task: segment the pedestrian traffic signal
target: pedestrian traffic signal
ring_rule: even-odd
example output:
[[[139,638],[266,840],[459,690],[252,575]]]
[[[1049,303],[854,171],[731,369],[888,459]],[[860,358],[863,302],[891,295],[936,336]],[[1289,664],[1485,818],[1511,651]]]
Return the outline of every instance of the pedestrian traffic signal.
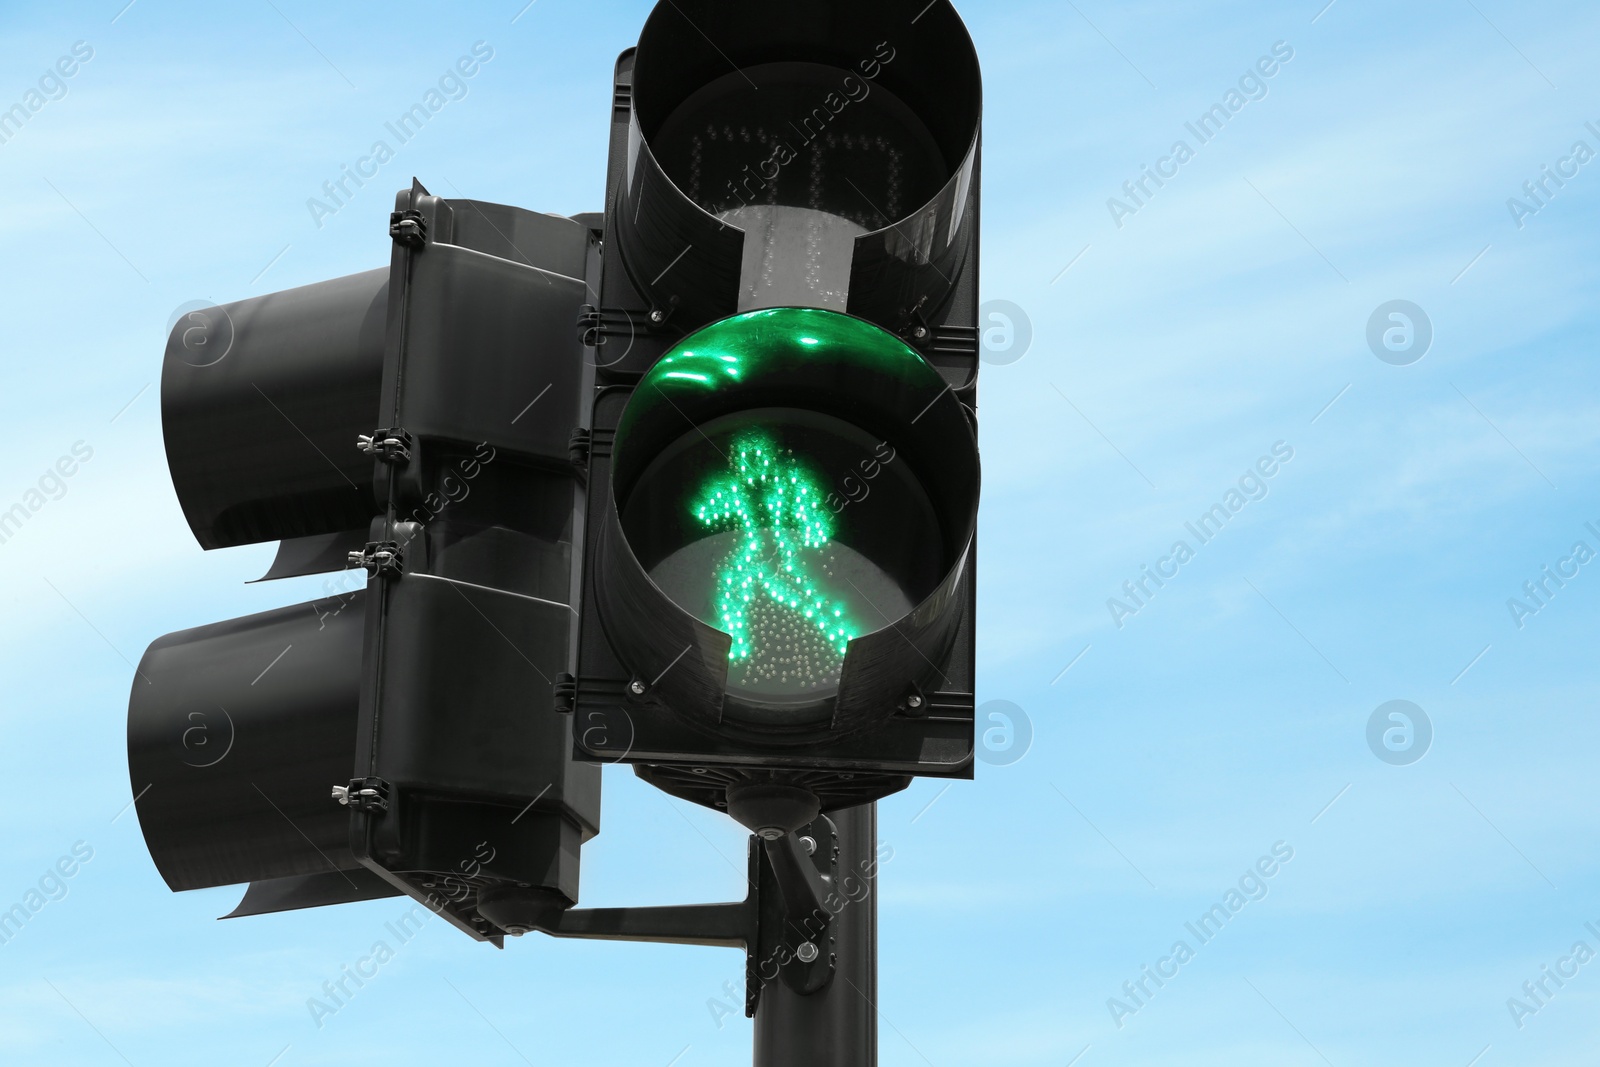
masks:
[[[497,943],[529,907],[569,907],[578,897],[579,845],[598,830],[599,768],[572,763],[569,723],[552,712],[552,683],[568,659],[574,472],[569,454],[584,350],[577,326],[594,234],[585,223],[497,205],[433,197],[418,184],[398,197],[390,268],[193,312],[174,326],[162,375],[163,427],[175,489],[196,538],[205,549],[281,540],[269,579],[352,568],[314,602],[169,635],[150,646],[134,680],[129,713],[129,767],[139,816],[154,862],[173,890],[251,882],[237,915],[409,893],[475,937]]]
[[[338,573],[319,600],[172,634],[152,643],[137,671],[129,706],[129,768],[138,816],[156,867],[174,891],[249,882],[235,916],[410,894],[477,939],[499,945],[507,932],[742,948],[759,1064],[875,1063],[877,801],[918,777],[968,778],[973,770],[981,79],[973,43],[948,0],[662,1],[615,69],[605,213],[565,218],[405,189],[389,221],[390,267],[231,304],[185,309],[168,342],[162,381],[163,430],[176,494],[203,549],[279,541],[267,579]],[[746,899],[719,904],[577,909],[580,846],[599,830],[599,766],[621,762],[667,793],[727,812],[752,831]]]
[[[674,794],[727,811],[764,836],[779,837],[826,811],[879,798],[919,775],[971,776],[974,549],[979,477],[975,420],[980,81],[973,44],[949,4],[807,1],[777,8],[713,0],[660,3],[617,69],[604,266],[589,322],[599,355],[591,379],[580,650],[561,705],[573,709],[580,757],[633,763],[639,775]]]

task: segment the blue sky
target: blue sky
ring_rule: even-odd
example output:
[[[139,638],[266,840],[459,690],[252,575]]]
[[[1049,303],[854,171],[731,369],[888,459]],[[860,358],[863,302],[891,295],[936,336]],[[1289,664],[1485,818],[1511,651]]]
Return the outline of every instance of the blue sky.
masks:
[[[1587,565],[1519,628],[1506,603],[1583,541],[1600,551],[1599,373],[1600,161],[1588,162],[1520,226],[1506,203],[1583,142],[1600,151],[1600,11],[1582,3],[1439,0],[1410,4],[970,2],[961,5],[986,67],[983,295],[1026,311],[1032,347],[984,373],[979,699],[1013,701],[1031,722],[1031,748],[981,764],[975,783],[918,785],[884,803],[880,1003],[884,1065],[1565,1065],[1591,1062],[1600,1027],[1600,962],[1591,962],[1515,1022],[1506,1003],[1600,929],[1594,659],[1600,564]],[[132,661],[164,632],[317,597],[320,579],[246,586],[270,560],[270,545],[202,555],[185,526],[164,467],[156,382],[169,316],[186,301],[231,300],[383,265],[391,193],[417,176],[434,191],[565,213],[600,207],[611,65],[648,14],[644,0],[449,5],[111,2],[0,11],[0,109],[20,100],[80,40],[93,54],[0,150],[5,242],[0,507],[17,502],[75,445],[93,452],[1,550],[0,906],[20,900],[80,841],[93,855],[0,954],[0,1060],[7,1063],[320,1065],[467,1056],[482,1064],[730,1065],[748,1062],[749,1024],[712,1012],[742,961],[722,950],[518,940],[501,954],[433,923],[320,1029],[305,1004],[404,909],[396,900],[219,924],[237,890],[170,894],[150,863],[129,804],[123,732]],[[584,904],[689,902],[739,896],[743,840],[730,824],[608,770],[603,833],[584,853]],[[305,203],[480,40],[494,57],[366,189],[319,227]],[[1377,359],[1366,338],[1373,311],[1398,299],[1423,308],[1434,334],[1424,358],[1403,366]],[[1395,766],[1368,748],[1368,719],[1392,699],[1423,708],[1434,736],[1420,761]],[[1294,454],[1206,545],[1185,531],[1279,443]],[[1294,854],[1204,946],[1186,930],[1279,843]],[[1293,53],[1206,145],[1185,130],[1279,44]],[[1118,626],[1106,602],[1189,539],[1194,557]],[[1131,214],[1107,206],[1183,138],[1195,153]],[[1122,991],[1182,939],[1195,955],[1136,1005]]]

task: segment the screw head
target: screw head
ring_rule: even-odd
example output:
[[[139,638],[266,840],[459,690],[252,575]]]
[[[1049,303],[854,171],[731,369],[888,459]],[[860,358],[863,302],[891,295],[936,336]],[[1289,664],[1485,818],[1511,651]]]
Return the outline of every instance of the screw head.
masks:
[[[918,326],[913,331],[912,336],[918,340],[925,340],[929,334],[929,330],[923,326]]]
[[[628,690],[635,696],[641,696],[645,694],[647,687],[642,681],[636,679],[629,683]]]
[[[815,943],[808,941],[801,944],[796,950],[796,956],[801,962],[809,964],[815,961],[820,956],[820,951]]]
[[[649,318],[652,323],[658,325],[665,321],[666,315],[661,309],[653,309],[649,314]]]
[[[818,849],[817,841],[812,837],[808,835],[799,837],[799,842],[805,849],[808,855],[814,855]]]
[[[922,707],[924,700],[921,695],[913,693],[907,697],[907,705],[911,708],[918,708]]]

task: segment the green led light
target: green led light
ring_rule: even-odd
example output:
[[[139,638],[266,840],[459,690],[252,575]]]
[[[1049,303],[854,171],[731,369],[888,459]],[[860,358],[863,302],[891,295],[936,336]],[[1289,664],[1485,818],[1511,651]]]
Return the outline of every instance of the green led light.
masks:
[[[775,307],[740,313],[697,330],[663,355],[639,380],[616,424],[611,465],[612,489],[627,540],[666,598],[703,623],[729,635],[728,690],[766,700],[826,698],[840,687],[848,644],[911,610],[907,596],[927,594],[922,573],[908,592],[902,575],[860,548],[852,531],[869,517],[863,508],[842,512],[832,483],[891,434],[966,433],[948,382],[906,341],[864,319],[821,308]],[[906,532],[935,526],[926,506],[911,498],[902,510],[921,518]],[[903,496],[910,463],[896,470],[893,493],[884,489],[879,501]]]
[[[833,534],[832,515],[814,504],[821,498],[815,476],[767,433],[750,430],[732,440],[727,470],[705,483],[690,508],[696,520],[711,531],[737,530],[741,535],[715,575],[715,611],[733,638],[729,661],[747,661],[759,654],[746,617],[760,597],[816,631],[841,659],[858,630],[845,614],[844,608],[818,592],[802,551],[827,547]]]
[[[769,375],[816,365],[818,360],[843,359],[895,381],[896,387],[932,399],[947,386],[918,353],[899,338],[863,320],[828,310],[804,308],[773,308],[743,313],[704,327],[655,364],[640,383],[639,396],[619,429],[619,439],[625,439],[630,423],[651,408],[658,396],[672,397],[685,391],[700,394],[744,387]]]

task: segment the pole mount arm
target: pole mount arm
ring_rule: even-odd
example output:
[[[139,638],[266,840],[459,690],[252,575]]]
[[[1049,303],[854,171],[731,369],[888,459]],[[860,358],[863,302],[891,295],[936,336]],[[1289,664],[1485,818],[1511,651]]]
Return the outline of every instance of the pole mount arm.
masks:
[[[744,901],[713,904],[573,909],[550,912],[531,921],[530,926],[552,937],[741,948],[746,954],[746,1013],[753,1016],[763,986],[779,978],[796,993],[809,994],[825,987],[834,975],[838,841],[833,821],[822,815],[799,833],[765,843],[751,836],[747,863],[749,890]]]
[[[749,949],[757,937],[758,896],[754,892],[742,902],[700,905],[574,909],[562,913],[554,924],[539,928],[551,937],[695,945]]]

